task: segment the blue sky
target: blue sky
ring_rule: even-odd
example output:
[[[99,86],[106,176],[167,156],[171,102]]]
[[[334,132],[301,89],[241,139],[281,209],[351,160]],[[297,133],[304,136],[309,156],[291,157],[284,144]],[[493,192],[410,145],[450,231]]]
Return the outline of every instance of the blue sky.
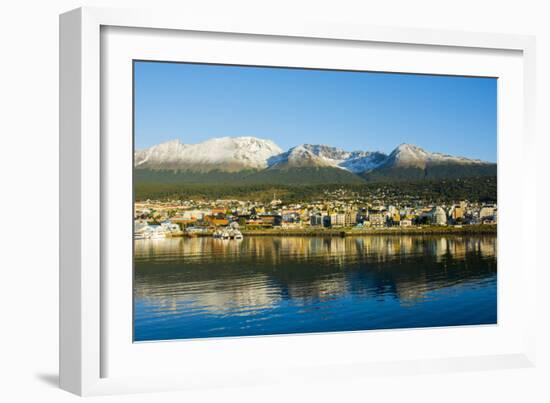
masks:
[[[388,153],[400,143],[412,143],[429,150],[496,162],[497,120],[496,113],[497,79],[401,74],[230,66],[152,62],[135,62],[135,146],[139,149],[177,138],[186,143],[197,143],[213,137],[232,136],[251,136],[273,140],[284,150],[302,143],[325,144],[349,150],[376,150]]]

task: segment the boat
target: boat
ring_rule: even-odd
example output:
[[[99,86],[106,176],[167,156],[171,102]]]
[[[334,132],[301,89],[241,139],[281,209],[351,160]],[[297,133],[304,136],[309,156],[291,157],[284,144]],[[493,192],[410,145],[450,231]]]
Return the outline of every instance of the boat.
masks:
[[[228,227],[221,229],[217,229],[212,233],[213,238],[215,238],[225,240],[235,239],[236,240],[242,240],[243,236],[241,232],[239,231],[239,227],[237,223],[231,223]]]
[[[134,225],[134,239],[138,240],[141,239],[148,239],[150,236],[150,230],[149,226],[146,221],[139,220],[135,220]]]
[[[162,239],[166,238],[166,233],[164,229],[160,226],[151,226],[153,227],[150,235],[150,239]]]
[[[229,228],[222,231],[217,235],[214,235],[215,237],[220,238],[224,240],[229,240],[231,239],[240,240],[244,239],[242,233],[237,229]]]
[[[171,221],[167,220],[161,223],[161,227],[167,237],[173,237],[182,236],[183,232],[178,224],[172,223]]]

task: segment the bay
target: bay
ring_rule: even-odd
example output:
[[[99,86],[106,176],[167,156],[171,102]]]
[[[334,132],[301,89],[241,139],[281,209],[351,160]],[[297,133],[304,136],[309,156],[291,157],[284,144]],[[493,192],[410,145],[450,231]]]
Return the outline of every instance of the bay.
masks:
[[[466,325],[496,324],[497,320],[497,238],[491,235],[473,236],[452,235],[448,236],[371,236],[342,237],[296,237],[246,236],[242,241],[205,238],[174,238],[134,241],[134,341],[147,341],[213,337],[262,335]]]

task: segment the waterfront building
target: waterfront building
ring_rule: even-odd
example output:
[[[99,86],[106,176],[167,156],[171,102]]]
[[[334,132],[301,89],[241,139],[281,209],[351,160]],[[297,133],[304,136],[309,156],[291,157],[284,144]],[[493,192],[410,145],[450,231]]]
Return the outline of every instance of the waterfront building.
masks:
[[[372,227],[384,227],[386,222],[386,219],[385,214],[379,213],[372,213],[370,214],[369,215],[369,221]]]
[[[277,214],[263,214],[258,217],[264,225],[279,226],[281,226],[282,222],[282,216]]]
[[[356,221],[359,223],[362,223],[368,219],[368,210],[366,207],[362,207],[357,213]]]
[[[449,212],[449,218],[455,222],[462,219],[464,216],[464,210],[459,206],[455,205],[453,206],[452,206]]]
[[[438,206],[434,206],[430,211],[429,214],[432,224],[439,225],[446,225],[447,223],[447,215],[442,207]]]
[[[392,213],[390,218],[392,222],[394,225],[398,225],[401,220],[401,216],[399,212],[397,211],[396,211]]]
[[[485,205],[480,209],[479,214],[480,221],[481,220],[488,219],[493,219],[495,212],[495,206],[491,205]]]
[[[204,220],[208,223],[215,226],[226,226],[229,224],[229,220],[226,218],[219,218],[219,216],[206,216]]]
[[[345,214],[345,221],[344,225],[347,227],[349,227],[355,225],[357,222],[357,213],[355,212],[352,212]]]
[[[310,216],[310,225],[313,226],[322,226],[323,224],[323,220],[321,215],[315,214]]]
[[[193,224],[195,224],[197,221],[198,220],[194,217],[185,218],[182,216],[176,216],[171,218],[171,221],[175,223],[179,224],[183,226],[187,226]]]
[[[403,207],[405,208],[401,208],[399,212],[400,216],[402,217],[411,216],[409,215],[413,214],[413,209],[409,207]]]
[[[300,212],[296,210],[283,210],[282,215],[282,220],[283,222],[292,223],[299,222],[300,220]]]
[[[346,220],[346,214],[343,214],[339,213],[337,214],[333,214],[330,216],[331,224],[332,227],[341,227],[345,226]]]
[[[177,216],[181,216],[183,219],[188,220],[195,220],[193,221],[199,220],[203,220],[205,215],[211,215],[213,214],[211,210],[207,211],[201,210],[185,210]]]
[[[226,209],[224,208],[213,208],[211,211],[211,215],[214,216],[220,216],[225,215],[226,211]]]

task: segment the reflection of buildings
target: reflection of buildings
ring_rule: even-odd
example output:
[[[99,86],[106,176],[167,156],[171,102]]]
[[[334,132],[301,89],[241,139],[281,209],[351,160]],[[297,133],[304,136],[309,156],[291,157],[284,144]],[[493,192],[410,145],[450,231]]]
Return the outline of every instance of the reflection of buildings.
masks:
[[[194,282],[180,283],[174,288],[177,292],[166,294],[156,292],[154,287],[143,285],[136,287],[136,297],[152,301],[156,305],[163,306],[166,310],[177,311],[180,304],[190,304],[194,306],[199,306],[204,310],[213,314],[222,314],[239,310],[243,307],[247,307],[249,313],[256,310],[266,309],[272,307],[281,299],[279,295],[271,294],[268,285],[268,278],[264,275],[256,275],[245,279],[227,279],[196,283]]]
[[[440,260],[446,257],[450,259],[462,259],[468,253],[474,252],[486,257],[495,257],[497,245],[495,237],[435,236],[400,236],[305,237],[247,237],[242,242],[228,242],[208,237],[188,238],[178,238],[158,240],[135,240],[134,247],[136,261],[147,260],[161,256],[165,259],[180,259],[184,258],[188,261],[214,260],[218,258],[228,259],[232,257],[237,259],[243,254],[264,262],[270,262],[276,265],[281,259],[302,261],[311,258],[343,263],[356,261],[359,256],[367,256],[378,261],[395,259],[400,256],[415,255],[426,255],[435,257]]]
[[[428,279],[421,277],[423,278],[418,278],[414,281],[401,281],[396,284],[396,288],[395,293],[399,300],[405,305],[413,305],[418,302],[423,300],[427,291],[431,288],[428,285]]]
[[[226,312],[250,314],[258,310],[269,309],[287,299],[299,304],[304,301],[322,300],[350,294],[357,295],[392,295],[404,303],[410,304],[423,299],[426,291],[451,286],[482,276],[493,276],[496,271],[496,237],[448,236],[387,236],[319,237],[272,237],[250,236],[239,242],[230,242],[206,237],[135,241],[136,283],[136,297],[176,312],[183,306],[192,306],[210,313],[222,315]]]
[[[330,299],[335,296],[343,295],[347,292],[346,278],[341,274],[334,277],[317,279],[307,284],[290,284],[288,287],[288,293],[291,299],[299,301],[320,300]]]

